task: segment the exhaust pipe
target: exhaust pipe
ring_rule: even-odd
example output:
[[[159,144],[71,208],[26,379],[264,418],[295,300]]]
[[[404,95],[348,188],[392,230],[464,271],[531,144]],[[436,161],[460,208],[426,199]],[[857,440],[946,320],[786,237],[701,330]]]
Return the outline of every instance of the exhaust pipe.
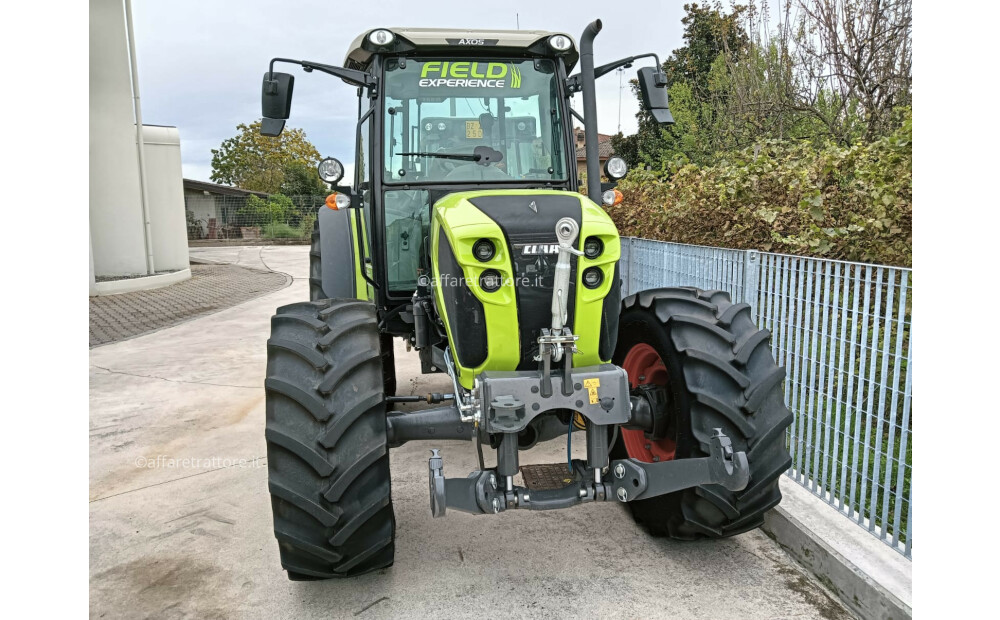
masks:
[[[600,174],[599,148],[598,141],[594,65],[593,52],[593,41],[602,28],[602,21],[598,19],[589,24],[585,29],[580,40],[580,52],[585,142],[585,148],[587,179],[587,196],[598,205],[602,204]]]

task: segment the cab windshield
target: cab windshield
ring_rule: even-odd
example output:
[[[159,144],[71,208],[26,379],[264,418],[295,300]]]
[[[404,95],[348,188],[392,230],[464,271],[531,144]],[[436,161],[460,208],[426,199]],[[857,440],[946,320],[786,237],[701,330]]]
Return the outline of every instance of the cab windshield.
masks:
[[[383,172],[385,182],[430,183],[517,181],[561,181],[567,178],[566,157],[554,61],[548,59],[484,60],[398,59],[388,59],[385,68],[384,150],[385,156]]]

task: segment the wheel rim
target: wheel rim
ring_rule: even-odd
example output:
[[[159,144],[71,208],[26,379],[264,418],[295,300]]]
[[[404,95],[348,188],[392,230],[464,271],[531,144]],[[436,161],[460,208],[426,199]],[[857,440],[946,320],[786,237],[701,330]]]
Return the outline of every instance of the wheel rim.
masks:
[[[643,384],[650,384],[660,386],[668,386],[669,374],[661,357],[650,344],[640,343],[633,346],[626,355],[622,365],[628,375],[631,389]],[[646,438],[643,431],[621,428],[620,431],[629,457],[644,462],[655,462],[675,459],[676,444],[672,437],[654,441]]]

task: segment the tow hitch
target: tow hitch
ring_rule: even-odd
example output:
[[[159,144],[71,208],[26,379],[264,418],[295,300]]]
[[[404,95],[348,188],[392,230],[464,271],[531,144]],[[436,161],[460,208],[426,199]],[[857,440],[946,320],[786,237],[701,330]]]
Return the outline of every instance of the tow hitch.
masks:
[[[746,489],[749,478],[749,468],[745,451],[734,452],[731,441],[719,428],[710,439],[710,457],[646,463],[630,459],[615,460],[610,463],[611,476],[601,483],[583,461],[573,460],[573,473],[567,472],[565,464],[555,465],[525,466],[521,468],[526,479],[531,468],[560,468],[565,475],[562,488],[538,488],[513,486],[507,490],[498,483],[498,474],[492,469],[474,471],[466,478],[444,478],[443,459],[435,448],[429,461],[429,486],[432,517],[444,516],[447,508],[474,514],[496,514],[508,509],[525,508],[533,510],[546,510],[566,508],[582,503],[615,499],[626,502],[662,495],[699,485],[718,484],[731,491]]]

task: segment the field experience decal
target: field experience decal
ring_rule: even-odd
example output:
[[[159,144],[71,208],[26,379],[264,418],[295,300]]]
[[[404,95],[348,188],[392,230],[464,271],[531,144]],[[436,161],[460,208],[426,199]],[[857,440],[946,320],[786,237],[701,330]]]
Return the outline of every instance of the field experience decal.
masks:
[[[521,88],[521,71],[512,64],[493,62],[488,63],[467,61],[427,61],[423,65],[419,82],[419,87],[445,87],[458,88],[462,87],[479,88],[508,88],[508,79],[510,88],[517,89]]]

